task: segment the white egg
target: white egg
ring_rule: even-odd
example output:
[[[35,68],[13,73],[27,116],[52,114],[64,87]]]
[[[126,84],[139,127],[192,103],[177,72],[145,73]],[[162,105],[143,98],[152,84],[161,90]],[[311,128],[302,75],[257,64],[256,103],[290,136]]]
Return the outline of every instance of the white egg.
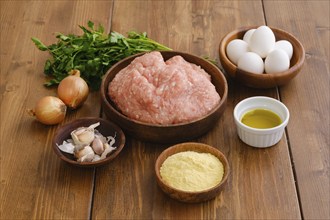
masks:
[[[268,54],[268,53],[274,49],[276,38],[275,40],[275,36],[273,32],[269,27],[265,26],[261,26],[257,28],[251,36],[250,38],[249,45],[251,51],[256,53],[260,55],[261,58],[265,58]]]
[[[292,58],[293,52],[293,47],[291,43],[289,41],[285,40],[280,40],[275,43],[275,48],[273,49],[280,49],[284,50],[288,55],[290,60]]]
[[[275,73],[284,71],[289,69],[290,65],[290,61],[288,56],[286,52],[284,50],[280,49],[274,49],[273,51],[269,53],[265,60],[265,72],[268,73]]]
[[[238,65],[237,63],[238,68],[243,70],[249,72],[260,74],[262,74],[264,71],[264,63],[260,56],[257,54],[253,52],[248,52],[244,54],[243,54],[238,61]]]
[[[244,33],[243,40],[249,44],[250,40],[250,39],[252,35],[256,29],[252,29],[248,30],[245,34]]]
[[[240,57],[245,53],[248,52],[248,44],[244,41],[240,39],[237,39],[230,41],[226,48],[226,52],[228,57],[233,63],[237,65],[237,62]]]

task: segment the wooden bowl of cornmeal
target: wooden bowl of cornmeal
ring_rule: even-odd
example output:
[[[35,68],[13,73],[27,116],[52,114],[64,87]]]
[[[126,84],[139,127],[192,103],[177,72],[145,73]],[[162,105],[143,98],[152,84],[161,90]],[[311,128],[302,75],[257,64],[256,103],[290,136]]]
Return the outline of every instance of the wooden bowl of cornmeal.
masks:
[[[155,165],[155,170],[158,184],[162,191],[164,192],[172,198],[182,202],[193,203],[208,201],[216,197],[222,190],[228,177],[230,170],[228,161],[223,153],[216,148],[205,144],[192,142],[187,142],[178,144],[164,150],[157,159]]]

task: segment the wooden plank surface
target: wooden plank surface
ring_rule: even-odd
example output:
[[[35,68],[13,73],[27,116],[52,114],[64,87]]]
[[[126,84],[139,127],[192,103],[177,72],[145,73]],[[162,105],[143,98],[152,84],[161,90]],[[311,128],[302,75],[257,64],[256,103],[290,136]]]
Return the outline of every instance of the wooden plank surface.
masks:
[[[1,219],[86,219],[90,217],[95,169],[84,170],[69,166],[61,162],[52,151],[51,142],[57,126],[46,126],[37,122],[27,114],[26,110],[33,107],[38,99],[46,95],[56,95],[56,89],[46,89],[43,85],[46,79],[43,73],[44,62],[49,57],[46,52],[39,51],[31,41],[31,37],[37,37],[48,45],[56,42],[55,32],[70,33],[80,33],[78,24],[86,25],[89,18],[107,25],[112,2],[102,2],[92,3],[85,1],[1,1],[1,188]],[[78,111],[69,113],[64,123],[84,116],[98,116],[100,111],[99,102],[99,93],[91,93],[85,105]]]
[[[330,20],[329,13],[329,1],[282,1],[279,3],[272,1],[265,1],[265,13],[268,24],[286,30],[296,36],[304,46],[306,53],[306,61],[301,73],[288,85],[281,88],[280,91],[282,101],[286,104],[290,111],[291,115],[290,122],[287,129],[290,140],[290,146],[292,153],[293,166],[295,170],[298,188],[298,192],[301,199],[302,217],[309,219],[329,219],[330,205],[329,195],[330,191],[329,185],[329,142],[329,102],[330,98],[329,83],[329,24]],[[317,14],[321,16],[314,16]]]
[[[1,125],[0,150],[1,204],[0,219],[302,219],[330,219],[329,177],[329,1],[318,0],[314,1],[216,1],[212,0],[196,1],[190,0],[178,1],[154,0],[80,1],[0,1],[0,35],[1,39],[0,58]],[[197,204],[185,204],[171,199],[160,190],[156,183],[154,165],[157,157],[168,145],[146,143],[128,136],[126,145],[119,157],[108,165],[95,169],[83,169],[70,166],[59,160],[51,150],[51,141],[58,126],[46,126],[37,122],[26,113],[26,109],[32,108],[38,99],[46,95],[56,95],[56,88],[48,89],[42,86],[45,79],[43,72],[44,61],[50,56],[40,51],[32,44],[31,37],[37,37],[48,45],[55,42],[55,32],[82,34],[78,25],[86,25],[88,20],[103,24],[107,31],[114,30],[124,34],[131,30],[148,33],[149,37],[174,49],[202,56],[206,55],[218,60],[218,47],[222,36],[240,26],[268,24],[286,30],[300,39],[306,50],[306,59],[302,72],[289,84],[278,89],[259,90],[245,87],[227,77],[229,89],[227,108],[216,126],[207,134],[193,141],[209,144],[221,150],[228,158],[231,168],[231,173],[223,192],[213,200]],[[235,105],[244,98],[261,95],[280,99],[289,107],[291,118],[285,134],[279,144],[267,149],[258,149],[247,146],[238,139],[232,114]],[[100,106],[100,94],[93,91],[82,108],[69,113],[62,124],[84,116],[102,116]]]
[[[227,155],[231,165],[232,171],[225,189],[216,199],[202,204],[184,204],[169,198],[157,187],[154,171],[154,164],[157,157],[167,146],[143,143],[131,138],[120,157],[109,166],[97,170],[96,175],[94,204],[92,215],[95,219],[113,218],[164,219],[168,218],[189,219],[234,219],[245,218],[249,219],[286,218],[296,219],[301,217],[291,166],[289,152],[285,137],[276,147],[268,149],[255,149],[247,146],[238,140],[233,120],[232,113],[234,106],[245,97],[256,95],[264,95],[277,97],[276,89],[266,90],[256,90],[243,87],[229,80],[229,102],[225,113],[217,126],[206,135],[196,140],[205,143],[215,146]],[[232,2],[198,1],[127,1],[115,1],[111,29],[124,33],[138,26],[140,31],[147,31],[150,37],[160,42],[165,43],[175,50],[186,51],[198,55],[207,55],[217,58],[218,47],[221,37],[233,29],[244,25],[263,24],[264,20],[261,2],[248,2],[244,1]],[[143,9],[145,13],[137,13],[134,8]],[[129,12],[133,12],[132,17],[127,17]],[[251,15],[249,11],[257,11]],[[243,18],[250,15],[249,19]]]

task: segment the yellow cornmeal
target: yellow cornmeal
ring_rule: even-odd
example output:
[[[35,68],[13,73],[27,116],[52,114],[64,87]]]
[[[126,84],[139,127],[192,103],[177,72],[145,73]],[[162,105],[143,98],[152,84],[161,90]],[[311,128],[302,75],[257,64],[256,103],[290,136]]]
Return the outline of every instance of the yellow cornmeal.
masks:
[[[174,188],[179,189],[185,191],[200,191],[208,189],[213,187],[220,183],[223,177],[224,171],[223,165],[217,157],[209,153],[200,153],[192,151],[187,151],[173,154],[165,160],[160,169],[160,174],[162,178],[166,183]]]

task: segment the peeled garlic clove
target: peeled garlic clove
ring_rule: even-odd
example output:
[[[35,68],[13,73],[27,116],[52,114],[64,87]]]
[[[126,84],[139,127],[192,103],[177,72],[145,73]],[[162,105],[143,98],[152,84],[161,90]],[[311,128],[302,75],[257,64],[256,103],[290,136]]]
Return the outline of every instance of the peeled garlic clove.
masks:
[[[90,146],[86,146],[81,149],[82,150],[76,151],[74,152],[74,156],[79,159],[89,154],[95,154],[93,150]]]
[[[78,150],[79,150],[84,146],[90,145],[93,142],[94,138],[94,129],[98,126],[100,125],[99,121],[98,123],[93,124],[88,127],[81,127],[71,132],[71,136]]]
[[[95,137],[95,138],[92,143],[92,148],[96,154],[100,155],[102,154],[104,150],[103,143],[100,137]]]
[[[95,154],[94,152],[87,154],[77,160],[79,162],[92,162],[94,158]]]
[[[76,135],[76,136],[80,143],[87,145],[89,145],[94,139],[94,133],[91,131],[87,130],[85,131],[79,135]]]

